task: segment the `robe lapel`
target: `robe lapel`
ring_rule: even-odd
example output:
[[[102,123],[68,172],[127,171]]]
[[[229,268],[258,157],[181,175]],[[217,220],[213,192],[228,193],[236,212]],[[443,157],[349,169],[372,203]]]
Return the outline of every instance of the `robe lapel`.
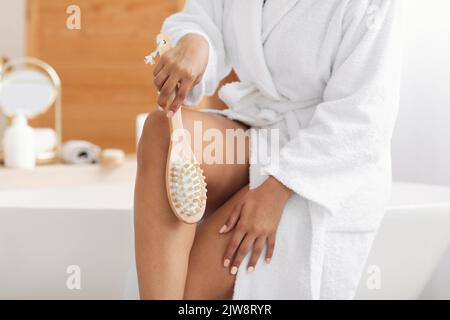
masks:
[[[268,18],[263,26],[262,31],[262,42],[265,43],[272,30],[277,26],[280,21],[300,0],[269,0],[266,5],[269,12]]]
[[[231,16],[234,22],[233,25],[234,34],[233,38],[236,42],[235,48],[239,48],[237,54],[239,63],[238,74],[242,82],[250,82],[256,85],[259,90],[266,96],[275,100],[282,100],[276,88],[271,74],[267,66],[264,54],[262,36],[262,16],[263,0],[234,0],[232,4]]]

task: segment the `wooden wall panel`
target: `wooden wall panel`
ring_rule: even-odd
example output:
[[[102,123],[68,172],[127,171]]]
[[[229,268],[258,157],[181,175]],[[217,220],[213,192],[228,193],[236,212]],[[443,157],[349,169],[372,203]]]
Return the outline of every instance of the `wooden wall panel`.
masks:
[[[104,147],[118,147],[130,152],[135,152],[135,119],[138,114],[154,110],[156,106],[157,95],[152,85],[151,67],[143,65],[144,56],[153,50],[155,38],[158,33],[165,18],[183,7],[183,1],[177,0],[77,0],[76,4],[81,8],[81,30],[70,30],[66,28],[67,7],[75,2],[68,0],[28,0],[27,15],[28,26],[27,49],[28,55],[37,57],[51,64],[57,71],[61,77],[63,85],[63,139],[85,139]],[[34,126],[50,126],[53,120],[51,113],[32,122]],[[224,107],[215,97],[204,101],[201,105]]]

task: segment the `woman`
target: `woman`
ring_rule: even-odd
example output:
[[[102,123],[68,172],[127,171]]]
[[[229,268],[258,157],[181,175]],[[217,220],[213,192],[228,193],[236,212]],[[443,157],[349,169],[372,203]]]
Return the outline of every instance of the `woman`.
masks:
[[[154,70],[154,83],[160,94],[158,103],[166,110],[152,113],[147,121],[140,144],[135,199],[136,251],[141,298],[150,299],[352,299],[389,195],[391,178],[390,141],[397,113],[400,63],[398,15],[399,0],[188,0],[183,11],[168,18],[161,32],[170,36],[176,46],[160,59]],[[234,68],[240,80],[221,89],[218,95],[230,108],[223,112],[199,112],[183,110],[185,128],[193,133],[195,121],[200,121],[204,129],[237,130],[247,142],[235,148],[245,148],[245,164],[202,164],[208,185],[207,215],[198,226],[186,225],[176,220],[167,202],[164,185],[164,171],[169,141],[168,120],[181,104],[194,105],[204,96],[213,94],[221,80]],[[256,138],[267,135],[267,130],[277,130],[280,150],[266,162],[257,161],[256,145],[271,149],[274,141]],[[250,140],[242,131],[252,128]]]

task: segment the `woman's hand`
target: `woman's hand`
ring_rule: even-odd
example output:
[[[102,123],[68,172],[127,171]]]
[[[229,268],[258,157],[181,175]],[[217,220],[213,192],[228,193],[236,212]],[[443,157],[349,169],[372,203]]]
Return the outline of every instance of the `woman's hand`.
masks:
[[[158,105],[168,111],[168,116],[171,117],[185,101],[187,95],[193,87],[200,82],[208,64],[209,50],[209,46],[207,40],[202,36],[195,34],[188,34],[181,39],[175,47],[165,52],[159,60],[154,69],[154,84],[159,93]]]
[[[265,257],[266,263],[270,263],[274,251],[276,234],[283,209],[287,201],[293,192],[287,188],[274,178],[270,176],[261,186],[248,192],[243,199],[234,209],[227,222],[220,231],[221,235],[234,230],[234,233],[226,250],[224,258],[224,267],[231,267],[230,272],[235,276],[243,259],[253,246],[253,251],[247,268],[248,272],[252,272],[255,267],[263,249],[265,243],[267,242],[267,249]]]

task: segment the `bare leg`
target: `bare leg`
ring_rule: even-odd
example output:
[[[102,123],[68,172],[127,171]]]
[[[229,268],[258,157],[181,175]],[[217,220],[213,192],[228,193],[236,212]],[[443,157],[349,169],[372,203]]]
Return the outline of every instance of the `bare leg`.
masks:
[[[190,300],[199,299],[204,300],[221,299],[231,299],[235,280],[235,276],[230,274],[229,268],[224,268],[223,263],[223,257],[228,243],[233,233],[220,235],[219,230],[226,222],[232,210],[248,191],[248,187],[244,187],[214,213],[208,216],[198,229],[191,252],[189,267],[185,290],[185,299]]]
[[[135,218],[136,254],[140,294],[142,299],[182,299],[184,295],[190,253],[196,232],[196,226],[183,224],[176,219],[169,206],[165,189],[165,168],[170,138],[167,119],[162,111],[151,114],[145,125],[143,135],[139,145],[138,158],[138,168],[135,193]],[[202,164],[208,186],[208,211],[213,211],[220,206],[244,186],[248,183],[248,165],[224,164]],[[246,129],[244,126],[223,117],[187,110],[183,110],[183,121],[186,129],[193,132],[194,121],[201,121],[204,129],[216,128],[225,134],[225,129]]]

